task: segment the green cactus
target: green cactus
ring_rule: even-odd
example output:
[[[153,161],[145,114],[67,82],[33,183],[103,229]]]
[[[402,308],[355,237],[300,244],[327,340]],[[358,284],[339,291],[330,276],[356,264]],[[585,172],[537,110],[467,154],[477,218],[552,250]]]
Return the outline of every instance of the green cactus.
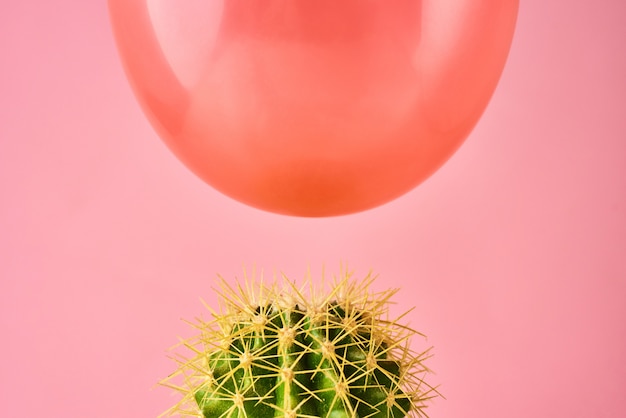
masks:
[[[330,290],[324,295],[317,291],[309,279],[301,288],[285,279],[281,288],[276,282],[268,286],[260,282],[248,281],[233,288],[222,279],[220,294],[220,312],[213,312],[213,321],[198,320],[194,326],[200,330],[200,335],[182,344],[194,354],[192,358],[180,357],[178,371],[161,383],[182,393],[183,399],[163,415],[192,416],[210,418],[314,418],[384,418],[425,417],[426,401],[437,395],[436,390],[423,381],[423,376],[429,371],[423,364],[430,350],[419,353],[412,352],[409,343],[411,337],[419,333],[395,320],[387,320],[389,299],[397,290],[375,293],[371,292],[372,274],[361,280],[354,280],[346,273],[332,283]]]

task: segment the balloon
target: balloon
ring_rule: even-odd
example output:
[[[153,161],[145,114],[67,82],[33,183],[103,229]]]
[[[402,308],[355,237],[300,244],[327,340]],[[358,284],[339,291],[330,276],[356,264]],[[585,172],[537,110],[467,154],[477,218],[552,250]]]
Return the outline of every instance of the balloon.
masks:
[[[125,70],[136,96],[152,125],[175,155],[198,176],[223,193],[246,204],[272,212],[302,216],[328,216],[352,213],[379,206],[408,192],[437,170],[465,140],[488,104],[502,72],[512,40],[519,0],[108,0],[108,4],[114,33]]]

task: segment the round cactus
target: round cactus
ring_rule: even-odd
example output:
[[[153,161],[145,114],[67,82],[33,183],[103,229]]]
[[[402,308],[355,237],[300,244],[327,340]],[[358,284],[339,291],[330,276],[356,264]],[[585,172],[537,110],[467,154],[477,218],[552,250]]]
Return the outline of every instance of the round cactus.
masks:
[[[248,280],[233,287],[221,280],[219,311],[212,311],[213,319],[207,322],[199,320],[193,325],[201,331],[197,337],[183,341],[183,345],[194,354],[178,358],[179,369],[161,383],[183,393],[182,400],[164,414],[213,418],[266,418],[273,417],[296,418],[384,418],[425,417],[426,401],[436,395],[436,391],[422,379],[428,370],[423,363],[430,351],[414,352],[410,347],[410,337],[420,333],[388,317],[388,302],[396,290],[375,293],[371,291],[372,275],[356,281],[347,273],[334,281],[326,293],[318,291],[309,279],[301,287],[285,279],[280,286],[275,280],[271,285]]]

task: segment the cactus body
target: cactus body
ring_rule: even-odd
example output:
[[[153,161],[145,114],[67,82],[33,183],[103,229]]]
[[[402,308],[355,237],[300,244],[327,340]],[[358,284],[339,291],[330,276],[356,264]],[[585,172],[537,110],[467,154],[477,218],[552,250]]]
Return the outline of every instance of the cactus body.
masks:
[[[387,314],[386,304],[393,291],[374,294],[368,290],[373,278],[369,276],[361,281],[354,281],[346,276],[334,283],[327,295],[318,296],[312,288],[306,297],[303,290],[290,283],[280,290],[276,284],[269,287],[261,285],[232,288],[224,284],[222,290],[222,313],[214,313],[215,320],[207,323],[201,321],[196,325],[201,331],[199,338],[187,341],[185,345],[195,353],[195,357],[181,361],[179,372],[166,380],[165,384],[179,390],[186,396],[167,413],[210,418],[314,418],[395,418],[424,416],[425,402],[435,391],[420,378],[427,370],[422,363],[428,353],[414,354],[409,347],[409,340],[417,331],[382,317]],[[183,376],[183,384],[178,386],[172,383],[177,374]]]

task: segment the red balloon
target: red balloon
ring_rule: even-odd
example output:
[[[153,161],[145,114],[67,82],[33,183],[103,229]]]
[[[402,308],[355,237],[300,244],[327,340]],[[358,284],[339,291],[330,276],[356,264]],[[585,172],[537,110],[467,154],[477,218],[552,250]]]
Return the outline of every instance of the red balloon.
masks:
[[[117,44],[131,85],[148,118],[171,150],[198,176],[228,196],[255,207],[279,213],[306,216],[342,215],[376,207],[409,191],[438,169],[458,148],[476,124],[493,94],[509,51],[518,10],[518,0],[109,0],[108,4]]]

